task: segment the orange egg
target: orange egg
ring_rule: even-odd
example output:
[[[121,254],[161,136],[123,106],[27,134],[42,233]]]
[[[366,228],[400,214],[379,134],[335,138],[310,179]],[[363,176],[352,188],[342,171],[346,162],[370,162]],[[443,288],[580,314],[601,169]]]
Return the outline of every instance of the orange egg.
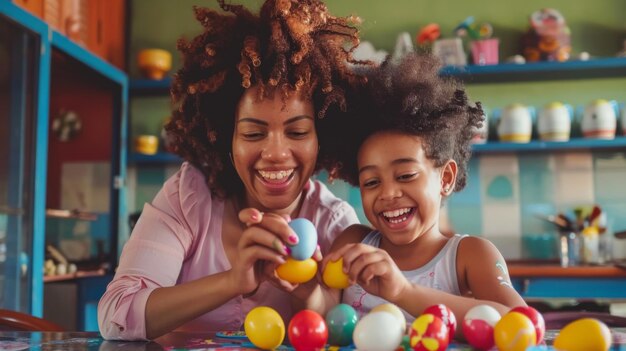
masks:
[[[494,328],[494,337],[496,345],[500,351],[525,351],[528,347],[536,345],[536,333],[535,328],[531,320],[524,314],[517,312],[509,312],[502,317],[496,324]]]
[[[612,339],[610,329],[602,322],[593,318],[582,318],[567,324],[559,333],[555,339],[553,348],[564,351],[606,351],[611,347]]]
[[[317,270],[317,262],[311,258],[302,261],[291,258],[287,258],[286,262],[277,267],[276,270],[277,275],[282,279],[294,284],[303,283],[307,282],[312,279],[315,275]]]

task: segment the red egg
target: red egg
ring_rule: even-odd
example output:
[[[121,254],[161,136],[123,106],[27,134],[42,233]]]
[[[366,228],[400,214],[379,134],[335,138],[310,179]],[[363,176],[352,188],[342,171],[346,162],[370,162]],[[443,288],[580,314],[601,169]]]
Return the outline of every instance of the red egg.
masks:
[[[297,351],[310,351],[324,348],[328,339],[328,330],[324,318],[317,313],[311,310],[302,310],[293,316],[288,326],[288,337],[291,344]]]
[[[511,308],[511,312],[517,312],[521,313],[525,315],[530,319],[534,326],[537,338],[536,343],[538,345],[542,342],[545,334],[545,322],[543,317],[541,313],[534,308],[529,306],[519,306],[512,309]]]
[[[449,342],[448,332],[449,333],[447,326],[440,318],[432,314],[423,314],[413,322],[409,334],[410,346],[416,351],[445,351]]]
[[[456,318],[454,314],[446,305],[442,304],[438,304],[427,307],[421,314],[432,314],[440,318],[444,323],[447,327],[449,332],[449,342],[451,342],[454,338],[457,326],[457,322]]]
[[[463,326],[463,333],[468,343],[473,347],[479,350],[487,350],[491,348],[495,345],[494,334],[494,327],[488,324],[486,321],[478,319],[473,319],[471,320],[465,320]]]

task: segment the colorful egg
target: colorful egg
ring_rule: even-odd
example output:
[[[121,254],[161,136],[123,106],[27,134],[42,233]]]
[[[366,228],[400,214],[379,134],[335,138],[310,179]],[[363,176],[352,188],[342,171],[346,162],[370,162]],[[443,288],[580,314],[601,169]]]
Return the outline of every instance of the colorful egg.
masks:
[[[293,316],[288,327],[288,337],[291,344],[297,351],[307,351],[316,350],[324,348],[328,339],[328,330],[325,322],[321,315],[314,311],[310,310],[302,310]]]
[[[537,336],[536,335],[535,328],[531,320],[525,315],[521,313],[512,311],[506,314],[497,322],[494,328],[494,339],[497,346],[500,351],[523,351],[532,346],[536,345]]]
[[[446,350],[449,342],[448,329],[444,322],[438,317],[432,314],[421,314],[412,324],[409,334],[411,347],[416,351],[441,351]]]
[[[311,258],[301,261],[288,257],[285,262],[277,267],[276,270],[278,277],[293,284],[305,283],[312,279],[315,275],[317,271],[317,262]]]
[[[354,330],[358,321],[358,315],[356,311],[351,305],[341,303],[337,305],[330,310],[326,315],[325,321],[329,332],[329,345],[346,346],[352,344],[352,338]]]
[[[297,260],[305,260],[311,258],[313,255],[317,246],[317,242],[318,238],[316,229],[312,222],[305,218],[296,218],[289,222],[289,225],[299,238],[298,243],[292,246],[291,247],[291,257]]]
[[[555,349],[565,351],[606,351],[611,347],[612,341],[611,330],[602,322],[593,318],[582,318],[567,324],[556,337],[553,345]]]
[[[446,305],[442,304],[438,304],[427,307],[421,314],[432,314],[440,318],[448,328],[449,336],[449,342],[453,341],[457,326],[457,322],[456,318],[454,314]]]
[[[326,264],[322,277],[324,282],[328,287],[338,289],[344,289],[350,286],[349,279],[348,275],[343,272],[343,259],[341,258],[336,261],[331,261]]]
[[[270,350],[277,348],[283,342],[285,334],[285,325],[280,315],[272,308],[264,306],[260,306],[251,310],[246,316],[244,323],[244,329],[247,337],[255,346],[261,349]]]
[[[470,345],[479,350],[487,350],[491,348],[495,345],[494,334],[494,325],[500,320],[501,316],[495,308],[487,305],[477,305],[469,310],[464,317],[463,326],[463,334]]]
[[[404,314],[400,308],[394,304],[390,303],[384,303],[374,307],[370,312],[372,312],[385,311],[390,313],[396,317],[400,323],[402,329],[402,333],[404,334],[406,330],[406,319]]]
[[[402,341],[403,333],[398,319],[389,312],[381,311],[377,312],[371,312],[363,317],[357,324],[353,334],[354,344],[358,350],[375,351],[392,351],[396,349]]]
[[[534,326],[537,338],[536,343],[538,345],[542,342],[545,334],[545,322],[543,317],[541,313],[534,308],[529,306],[519,306],[512,309],[511,311],[517,312],[521,313],[525,315],[530,319]]]

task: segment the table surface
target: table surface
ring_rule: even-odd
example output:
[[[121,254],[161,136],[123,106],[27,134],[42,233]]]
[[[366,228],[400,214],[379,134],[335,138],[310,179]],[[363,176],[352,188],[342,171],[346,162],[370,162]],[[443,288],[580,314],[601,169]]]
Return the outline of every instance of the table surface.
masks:
[[[231,339],[216,338],[214,332],[200,333],[191,333],[175,332],[167,334],[151,342],[145,342],[107,341],[102,339],[98,332],[18,332],[0,331],[0,350],[88,350],[108,351],[113,350],[196,350],[232,351],[255,350],[248,342]],[[609,350],[620,351],[626,351],[626,328],[613,328],[614,346]],[[447,350],[472,350],[469,346],[459,344],[452,344]],[[550,343],[559,331],[549,330],[546,334],[546,340]],[[528,350],[555,350],[550,346],[539,346]],[[282,345],[279,350],[287,351],[292,349]],[[339,350],[353,350],[349,346]]]
[[[586,265],[567,267],[562,267],[556,263],[552,264],[544,263],[512,262],[507,264],[511,278],[538,277],[578,278],[626,278],[626,267],[611,264],[603,265]]]

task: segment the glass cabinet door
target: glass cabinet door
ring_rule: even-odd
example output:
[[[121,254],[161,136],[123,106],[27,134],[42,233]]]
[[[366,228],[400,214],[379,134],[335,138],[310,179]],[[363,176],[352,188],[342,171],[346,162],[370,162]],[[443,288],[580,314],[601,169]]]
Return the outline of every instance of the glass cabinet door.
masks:
[[[30,312],[31,308],[32,281],[34,204],[34,178],[36,141],[35,134],[37,103],[36,95],[39,40],[36,36],[6,17],[0,14],[0,308]]]

